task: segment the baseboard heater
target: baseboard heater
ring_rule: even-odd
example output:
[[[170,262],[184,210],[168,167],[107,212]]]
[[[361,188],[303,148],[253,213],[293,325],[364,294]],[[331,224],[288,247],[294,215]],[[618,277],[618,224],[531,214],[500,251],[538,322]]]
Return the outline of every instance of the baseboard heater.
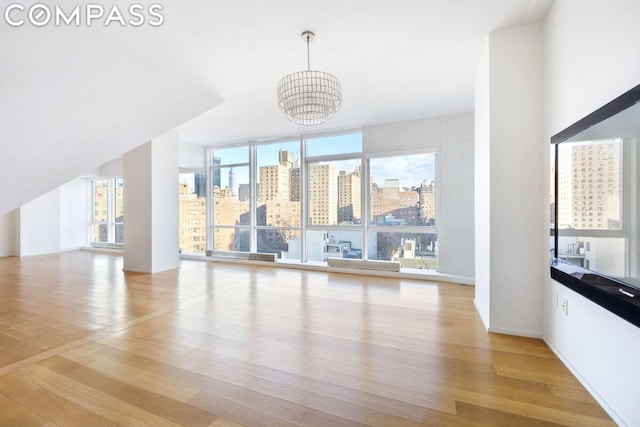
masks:
[[[242,260],[262,261],[269,262],[277,262],[277,254],[271,253],[248,252],[228,251],[207,251],[206,256],[212,257],[233,259]]]
[[[401,267],[400,262],[394,261],[365,260],[342,258],[328,258],[327,262],[330,267],[350,268],[359,269],[386,271],[399,272]]]
[[[123,248],[123,244],[121,243],[113,243],[95,242],[91,242],[90,246],[91,248],[104,249],[111,249],[122,250]]]

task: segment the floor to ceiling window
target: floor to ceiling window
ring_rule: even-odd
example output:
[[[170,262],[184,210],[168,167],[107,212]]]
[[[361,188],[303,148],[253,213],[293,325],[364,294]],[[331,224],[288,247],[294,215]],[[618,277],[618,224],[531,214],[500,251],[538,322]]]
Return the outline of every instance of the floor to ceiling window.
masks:
[[[301,227],[300,141],[294,140],[256,146],[256,164],[257,168],[256,181],[256,226],[257,251],[265,253],[276,253],[280,259],[289,250],[289,241],[300,238]]]
[[[124,186],[122,178],[111,178],[107,179],[96,179],[92,180],[92,197],[93,203],[90,239],[92,244],[113,244],[122,245],[124,238]]]
[[[251,217],[251,202],[249,146],[245,146],[217,149],[212,152],[211,162],[212,190],[212,206],[211,210],[213,242],[212,251],[250,251]]]
[[[306,160],[307,192],[307,223],[305,249],[305,260],[323,262],[330,258],[354,258],[359,259],[363,257],[365,241],[363,233],[363,192],[362,169],[363,165],[361,132],[306,139],[307,156]]]
[[[183,173],[179,175],[179,247],[181,253],[206,254],[206,213],[207,197],[206,174],[205,170],[196,172]]]
[[[369,234],[375,242],[375,250],[369,253],[369,259],[400,261],[403,267],[426,269],[436,269],[437,263],[436,255],[437,251],[436,211],[435,153],[419,153],[369,158],[369,179],[368,186],[370,190],[369,205],[370,218],[369,225]]]
[[[211,200],[210,246],[213,251],[252,251],[274,253],[283,261],[308,262],[326,262],[329,257],[399,261],[404,268],[437,269],[436,194],[436,151],[427,149],[407,152],[401,150],[382,153],[364,153],[361,132],[353,132],[265,142],[249,142],[244,145],[211,149],[209,153],[211,177],[210,190]]]

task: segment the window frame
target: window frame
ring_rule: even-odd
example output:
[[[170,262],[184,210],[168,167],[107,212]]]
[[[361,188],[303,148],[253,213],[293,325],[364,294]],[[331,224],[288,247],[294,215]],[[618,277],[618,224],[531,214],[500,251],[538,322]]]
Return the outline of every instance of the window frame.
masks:
[[[307,255],[307,235],[308,231],[345,232],[362,233],[362,260],[370,259],[368,247],[368,236],[370,232],[413,234],[438,234],[438,219],[440,215],[440,190],[435,193],[435,225],[416,225],[396,226],[371,224],[370,187],[371,174],[370,165],[372,159],[388,158],[409,155],[434,154],[434,182],[439,183],[440,168],[439,147],[428,146],[428,141],[420,148],[367,152],[363,142],[361,151],[347,153],[307,156],[309,142],[314,139],[340,135],[362,134],[362,129],[350,129],[345,130],[238,142],[207,148],[207,192],[213,196],[207,199],[207,254],[213,254],[214,229],[248,229],[250,233],[249,252],[257,252],[258,234],[261,230],[291,230],[300,232],[300,259],[292,261],[304,263],[309,262]],[[300,142],[300,226],[273,226],[257,224],[257,201],[256,186],[259,182],[258,150],[260,146],[296,142]],[[342,224],[329,225],[311,224],[309,216],[310,204],[309,170],[311,164],[323,162],[350,161],[351,159],[359,161],[361,173],[360,186],[361,224]],[[212,181],[213,171],[217,168],[243,167],[249,166],[250,200],[250,225],[215,225],[214,199],[212,191]],[[235,163],[212,165],[216,150],[246,146],[250,153],[248,163]],[[291,260],[280,259],[280,263]]]
[[[118,226],[124,227],[124,221],[116,221],[116,191],[119,186],[115,184],[119,180],[122,184],[122,196],[124,200],[124,181],[122,177],[117,177],[95,177],[91,179],[89,185],[91,193],[91,203],[92,209],[88,229],[88,236],[87,240],[89,245],[93,247],[107,246],[108,247],[122,248],[124,244],[124,237],[122,242],[116,242]],[[96,195],[96,181],[107,181],[106,189],[107,189],[106,195],[107,209],[106,220],[102,221],[96,221],[96,216],[95,212],[97,200]],[[100,225],[105,225],[107,229],[107,242],[95,241],[95,227]],[[123,218],[124,216],[124,208],[123,210]]]

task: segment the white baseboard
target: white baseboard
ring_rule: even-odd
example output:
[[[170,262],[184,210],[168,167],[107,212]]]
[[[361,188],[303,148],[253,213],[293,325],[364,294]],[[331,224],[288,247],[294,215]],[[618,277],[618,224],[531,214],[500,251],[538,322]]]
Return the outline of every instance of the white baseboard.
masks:
[[[518,336],[529,338],[542,339],[543,337],[541,333],[526,331],[514,330],[510,329],[498,328],[489,327],[487,332],[493,333],[509,335]]]
[[[543,338],[543,339],[547,345],[552,351],[563,363],[585,388],[607,413],[619,426],[624,427],[628,426],[608,404],[598,393],[597,391],[565,357],[555,346]]]

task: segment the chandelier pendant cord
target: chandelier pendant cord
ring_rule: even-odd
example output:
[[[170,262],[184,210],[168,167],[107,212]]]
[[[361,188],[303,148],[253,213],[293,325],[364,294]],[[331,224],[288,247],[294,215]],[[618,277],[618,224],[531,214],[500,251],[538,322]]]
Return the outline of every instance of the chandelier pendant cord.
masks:
[[[308,67],[308,71],[310,71],[310,39],[311,35],[309,34],[308,33],[306,38],[307,40],[307,53]]]

